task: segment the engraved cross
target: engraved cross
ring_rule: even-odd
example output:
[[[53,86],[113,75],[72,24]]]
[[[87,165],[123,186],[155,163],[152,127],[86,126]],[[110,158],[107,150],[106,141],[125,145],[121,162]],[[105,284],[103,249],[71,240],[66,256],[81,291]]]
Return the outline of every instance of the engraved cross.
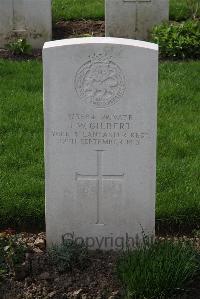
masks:
[[[139,31],[138,30],[138,3],[143,2],[150,2],[153,0],[122,0],[125,2],[131,2],[135,3],[136,7],[135,13],[136,13],[135,18],[136,22],[135,20],[135,32]]]
[[[97,185],[97,199],[96,197],[97,203],[97,217],[96,224],[104,225],[103,224],[102,220],[101,222],[100,212],[103,199],[103,182],[106,180],[118,180],[124,178],[124,174],[115,175],[111,174],[110,175],[106,174],[103,174],[103,156],[104,150],[96,150],[97,156],[97,173],[93,175],[82,174],[76,173],[76,180],[95,180]]]

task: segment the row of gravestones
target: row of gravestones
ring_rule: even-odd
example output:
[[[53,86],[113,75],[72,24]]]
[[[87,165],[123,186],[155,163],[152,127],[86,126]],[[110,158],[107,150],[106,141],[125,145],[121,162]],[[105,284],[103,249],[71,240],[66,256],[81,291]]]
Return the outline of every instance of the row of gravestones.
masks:
[[[33,48],[42,48],[44,42],[52,39],[51,0],[0,0],[0,47],[4,47],[8,43],[17,38],[26,38]],[[169,9],[169,5],[168,0],[106,0],[106,36],[133,38],[143,40],[147,40],[150,31],[154,25],[168,19]]]

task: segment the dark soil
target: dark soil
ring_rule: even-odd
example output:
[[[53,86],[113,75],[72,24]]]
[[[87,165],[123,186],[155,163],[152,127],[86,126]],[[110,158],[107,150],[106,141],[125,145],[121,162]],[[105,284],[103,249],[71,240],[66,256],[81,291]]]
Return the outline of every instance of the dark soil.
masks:
[[[62,39],[79,37],[100,36],[104,36],[105,30],[105,28],[104,21],[83,20],[84,21],[61,21],[57,23],[53,26],[53,40],[57,40]],[[42,51],[40,50],[33,50],[32,54],[30,55],[16,55],[5,49],[0,49],[0,58],[8,59],[19,60],[41,59]]]
[[[121,298],[120,291],[120,286],[115,273],[115,267],[118,254],[113,252],[104,252],[96,251],[88,253],[84,266],[81,267],[77,265],[68,271],[62,272],[58,272],[58,269],[51,263],[45,248],[45,237],[44,233],[34,234],[22,233],[17,235],[16,235],[19,240],[28,246],[28,248],[25,260],[21,266],[16,268],[16,272],[5,277],[2,285],[0,281],[0,299],[30,299],[48,298],[59,299],[92,299],[96,298],[100,299],[107,298],[114,299]]]
[[[56,23],[53,29],[53,39],[55,40],[60,39],[77,37],[90,36],[104,36],[105,32],[105,26],[104,21],[82,20],[84,21],[65,21]]]
[[[0,58],[7,59],[9,59],[19,61],[34,59],[37,59],[41,60],[42,52],[41,50],[32,50],[32,52],[29,56],[29,54],[23,54],[19,55],[18,53],[18,55],[14,54],[8,50],[6,49],[0,49]]]
[[[99,298],[97,299],[109,298],[109,297],[117,294],[118,295],[112,298],[119,298],[119,290],[120,288],[114,273],[114,262],[117,255],[110,254],[96,253],[88,259],[88,264],[86,268],[82,270],[78,269],[78,268],[66,273],[59,273],[50,265],[48,265],[48,260],[45,253],[36,254],[36,252],[32,257],[32,263],[34,267],[30,275],[21,280],[20,278],[16,279],[14,277],[6,279],[4,285],[0,291],[0,298],[5,299],[9,298],[15,299],[19,298],[22,299],[37,298],[70,299],[74,298],[89,299]]]

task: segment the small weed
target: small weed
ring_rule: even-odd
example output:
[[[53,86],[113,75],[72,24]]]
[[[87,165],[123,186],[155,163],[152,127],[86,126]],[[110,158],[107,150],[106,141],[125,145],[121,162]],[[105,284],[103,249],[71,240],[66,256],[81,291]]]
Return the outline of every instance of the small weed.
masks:
[[[31,54],[32,50],[32,49],[31,45],[27,43],[26,39],[23,39],[21,38],[17,40],[6,45],[7,49],[10,51],[11,51],[12,54],[17,55],[27,55]]]
[[[10,235],[5,233],[1,233],[0,236],[0,269],[2,270],[2,274],[4,274],[4,272],[15,273],[15,268],[23,263],[25,259],[26,246],[19,241],[16,236]]]
[[[87,258],[87,249],[85,246],[78,244],[74,242],[65,240],[62,244],[58,245],[53,245],[48,251],[48,253],[53,265],[55,265],[59,272],[63,272],[72,270],[75,267],[83,268],[86,264]]]
[[[189,244],[175,243],[168,241],[158,241],[153,244],[145,245],[141,246],[138,250],[134,250],[125,252],[118,262],[117,271],[126,293],[127,298],[147,299],[160,298],[167,298],[177,292],[184,289],[187,284],[193,279],[199,270],[199,263],[196,252],[193,249]]]

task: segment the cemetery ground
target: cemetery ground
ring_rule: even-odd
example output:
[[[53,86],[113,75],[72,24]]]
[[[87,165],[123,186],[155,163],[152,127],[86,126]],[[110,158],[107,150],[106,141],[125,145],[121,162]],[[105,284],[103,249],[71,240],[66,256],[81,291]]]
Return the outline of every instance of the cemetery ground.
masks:
[[[198,77],[200,68],[200,61],[191,61],[187,62],[162,62],[160,66],[158,120],[158,153],[157,176],[157,210],[156,215],[158,232],[172,234],[183,234],[188,233],[190,237],[198,236],[200,208],[199,203],[200,188],[199,183],[200,156],[199,151],[199,124],[198,119],[200,90]],[[40,61],[34,60],[24,61],[0,60],[0,87],[2,100],[1,117],[2,148],[1,163],[1,228],[16,227],[18,231],[44,230],[44,186],[43,141],[42,90],[42,65]],[[81,289],[81,294],[85,291],[90,294],[88,298],[95,298],[99,290],[102,294],[107,291],[110,295],[118,290],[118,284],[112,280],[114,269],[115,254],[108,255],[105,260],[101,255],[95,258],[98,262],[83,272],[74,272],[75,278],[69,288],[72,295]],[[60,281],[55,274],[49,276],[50,268],[44,270],[43,266],[38,266],[33,275],[32,281],[29,277],[22,282],[15,282],[15,291],[20,293],[18,288],[23,288],[24,292],[36,292],[38,298],[43,298],[41,294],[48,293],[57,298],[65,293],[62,284],[62,279],[69,282],[69,274],[65,274]],[[39,254],[44,258],[41,250],[43,235],[39,237],[39,247],[33,244],[38,235],[29,235],[27,243],[34,249],[32,254]],[[90,276],[89,290],[84,287],[88,282],[82,278],[86,274]],[[98,271],[98,278],[93,276],[95,267]],[[95,285],[97,280],[103,281],[102,286]],[[52,288],[52,281],[57,281],[57,283]],[[109,269],[107,259],[111,260]],[[105,276],[108,282],[104,282]],[[35,289],[37,285],[38,294]],[[77,283],[81,279],[81,284]]]
[[[70,256],[62,258],[62,252],[50,255],[45,251],[45,234],[39,231],[44,231],[44,190],[43,131],[42,68],[39,51],[34,53],[35,57],[15,55],[1,51],[1,57],[13,59],[0,59],[1,137],[1,173],[0,202],[1,235],[0,250],[5,250],[6,263],[9,274],[4,272],[5,260],[0,255],[0,298],[59,298],[86,298],[125,298],[124,289],[130,291],[137,285],[137,296],[130,298],[187,298],[196,299],[200,298],[199,266],[200,234],[200,205],[199,201],[200,187],[200,157],[199,134],[200,130],[199,115],[200,84],[199,83],[200,61],[161,61],[159,68],[158,131],[156,224],[157,239],[161,241],[172,240],[176,247],[170,243],[153,248],[151,252],[141,252],[136,264],[132,256],[129,261],[135,270],[134,277],[126,268],[126,258],[121,262],[119,253],[109,252],[86,252],[83,247],[70,248],[67,252]],[[53,0],[54,18],[54,38],[88,35],[104,35],[103,10],[103,1],[78,0],[73,2],[71,9],[65,10],[70,0]],[[185,0],[180,1],[171,1],[170,13],[171,19],[177,21],[187,19],[190,14]],[[190,242],[194,245],[195,251],[186,245],[179,245],[178,240],[183,244]],[[165,262],[160,270],[159,264],[164,258]],[[152,266],[149,262],[152,258],[155,262]],[[141,268],[137,268],[139,259]],[[189,284],[184,283],[189,280]]]

